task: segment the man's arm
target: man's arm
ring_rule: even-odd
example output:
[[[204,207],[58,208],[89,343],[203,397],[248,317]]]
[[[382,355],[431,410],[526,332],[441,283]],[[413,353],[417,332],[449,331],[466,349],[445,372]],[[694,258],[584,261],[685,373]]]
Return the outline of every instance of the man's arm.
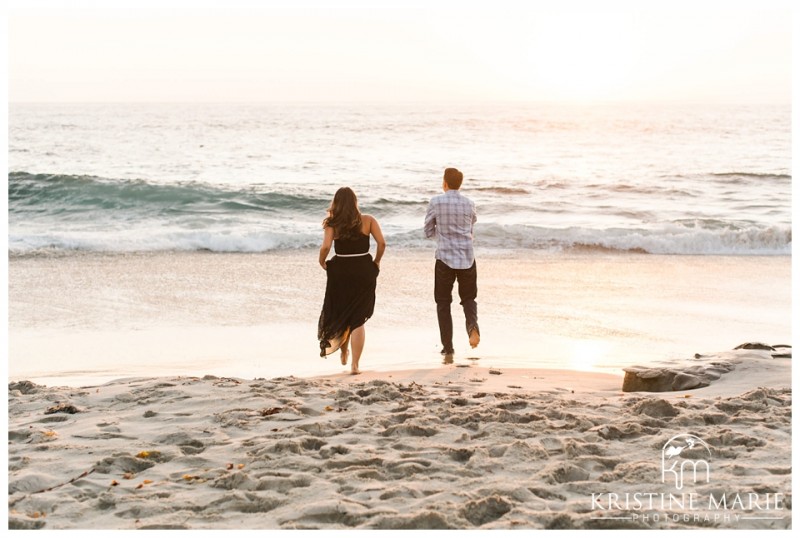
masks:
[[[472,237],[474,238],[474,226],[477,221],[477,216],[474,204],[473,202],[472,207],[472,222],[470,228],[470,232]]]
[[[429,205],[426,215],[424,223],[424,230],[426,238],[433,238],[436,234],[436,217],[433,203],[431,202]]]

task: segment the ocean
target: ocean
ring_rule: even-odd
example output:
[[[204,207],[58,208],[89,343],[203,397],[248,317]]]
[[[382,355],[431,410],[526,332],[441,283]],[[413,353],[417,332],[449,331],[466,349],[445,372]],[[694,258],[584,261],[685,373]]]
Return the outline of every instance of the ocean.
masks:
[[[361,209],[378,217],[391,249],[426,247],[421,225],[429,197],[440,192],[442,169],[454,165],[466,174],[463,189],[477,204],[476,246],[480,249],[521,249],[559,251],[578,248],[658,254],[791,255],[791,115],[789,106],[678,105],[539,105],[63,104],[12,104],[9,109],[9,255],[87,252],[183,251],[260,252],[318,247],[322,220],[336,188],[347,185],[356,190]]]
[[[791,339],[791,115],[789,106],[673,105],[621,105],[149,104],[11,104],[9,108],[8,236],[9,261],[9,378],[51,384],[87,385],[129,376],[206,375],[256,377],[327,375],[346,371],[336,356],[321,360],[315,331],[325,289],[325,274],[316,263],[323,217],[337,188],[350,185],[357,193],[361,210],[378,217],[387,240],[373,317],[369,320],[362,369],[383,371],[435,367],[442,362],[432,291],[434,243],[424,238],[422,225],[429,198],[441,191],[443,168],[454,166],[465,172],[464,193],[475,201],[481,345],[473,351],[467,344],[457,298],[453,306],[456,340],[455,367],[534,368],[600,371],[621,375],[624,366],[690,359],[696,353],[727,351],[747,340],[786,345]]]

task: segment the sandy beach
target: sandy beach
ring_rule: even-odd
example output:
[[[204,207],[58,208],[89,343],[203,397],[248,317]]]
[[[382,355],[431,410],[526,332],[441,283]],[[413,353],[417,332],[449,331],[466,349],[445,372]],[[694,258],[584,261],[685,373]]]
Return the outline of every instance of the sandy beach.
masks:
[[[781,529],[791,528],[791,362],[758,350],[735,350],[704,357],[702,361],[733,364],[733,369],[703,389],[658,393],[621,393],[622,376],[547,369],[493,369],[462,363],[437,368],[304,378],[240,379],[214,376],[192,377],[129,378],[83,388],[45,387],[22,381],[9,384],[9,528],[16,529],[514,529],[678,528]],[[702,439],[711,449],[709,476],[678,490],[662,473],[662,448],[679,433]]]
[[[382,265],[375,318],[369,321],[361,376],[348,376],[337,355],[319,359],[314,336],[324,277],[306,251],[265,254],[173,253],[12,257],[9,266],[9,527],[55,529],[404,529],[791,528],[791,350],[733,349],[744,341],[791,344],[790,262],[782,257],[663,257],[634,254],[575,253],[482,253],[479,301],[483,342],[473,351],[460,340],[452,363],[439,356],[433,303],[423,276],[433,267],[430,252],[405,252]],[[663,454],[683,450],[710,471],[679,490],[663,467]],[[624,374],[632,369],[651,381],[661,371],[669,392],[622,392]],[[685,443],[709,447],[702,454]]]

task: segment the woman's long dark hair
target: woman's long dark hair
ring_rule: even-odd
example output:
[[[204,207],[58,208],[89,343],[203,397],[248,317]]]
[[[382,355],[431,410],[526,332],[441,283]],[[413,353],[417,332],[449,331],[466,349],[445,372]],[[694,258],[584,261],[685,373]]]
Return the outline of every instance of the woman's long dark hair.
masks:
[[[338,238],[349,238],[361,235],[361,229],[362,223],[361,214],[358,208],[356,195],[352,189],[348,187],[340,187],[335,194],[329,210],[329,216],[323,220],[323,227],[331,226],[334,230],[334,236]]]

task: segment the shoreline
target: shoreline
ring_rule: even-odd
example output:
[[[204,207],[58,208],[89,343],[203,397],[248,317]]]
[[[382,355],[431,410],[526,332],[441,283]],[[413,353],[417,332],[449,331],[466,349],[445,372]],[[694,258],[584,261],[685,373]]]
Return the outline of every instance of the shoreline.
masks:
[[[488,390],[543,391],[549,390],[574,393],[604,393],[662,395],[687,393],[711,397],[726,397],[753,388],[754,382],[758,385],[792,390],[791,346],[778,345],[773,352],[758,348],[765,344],[746,343],[733,350],[696,356],[692,359],[666,360],[637,364],[618,372],[590,371],[543,367],[526,368],[514,367],[483,366],[478,358],[471,358],[416,368],[377,369],[366,368],[356,375],[350,374],[348,366],[341,366],[341,371],[334,373],[297,375],[289,373],[271,377],[227,375],[224,371],[197,375],[179,372],[161,375],[126,375],[107,378],[87,377],[85,383],[77,385],[54,383],[43,383],[35,379],[8,379],[9,385],[21,383],[35,385],[51,390],[82,391],[110,385],[121,385],[143,382],[157,382],[167,379],[220,379],[243,383],[279,380],[290,378],[307,382],[321,382],[343,384],[353,384],[375,382],[397,382],[421,384],[454,384],[476,387],[480,385]],[[622,390],[627,372],[647,370],[652,378],[659,371],[684,372],[700,376],[704,381],[702,385],[685,388],[638,389]],[[702,372],[711,368],[712,375],[704,377]],[[55,381],[59,377],[46,378]]]
[[[9,377],[13,380],[50,378],[66,384],[72,378],[84,383],[99,375],[106,380],[124,376],[213,375],[249,378],[294,374],[308,377],[339,372],[338,357],[319,358],[315,332],[324,290],[324,275],[308,252],[260,254],[182,253],[114,256],[92,255],[62,258],[11,259],[9,263]],[[456,364],[473,363],[500,368],[542,368],[622,374],[625,367],[685,359],[734,347],[745,338],[774,344],[791,340],[791,262],[783,258],[660,256],[633,254],[549,254],[534,251],[485,255],[480,259],[478,306],[483,341],[477,350],[470,350],[465,336],[456,331]],[[432,289],[433,253],[407,252],[385,258],[379,278],[375,314],[369,321],[362,367],[381,371],[426,368],[442,364]],[[453,309],[456,324],[461,316],[456,299]]]

